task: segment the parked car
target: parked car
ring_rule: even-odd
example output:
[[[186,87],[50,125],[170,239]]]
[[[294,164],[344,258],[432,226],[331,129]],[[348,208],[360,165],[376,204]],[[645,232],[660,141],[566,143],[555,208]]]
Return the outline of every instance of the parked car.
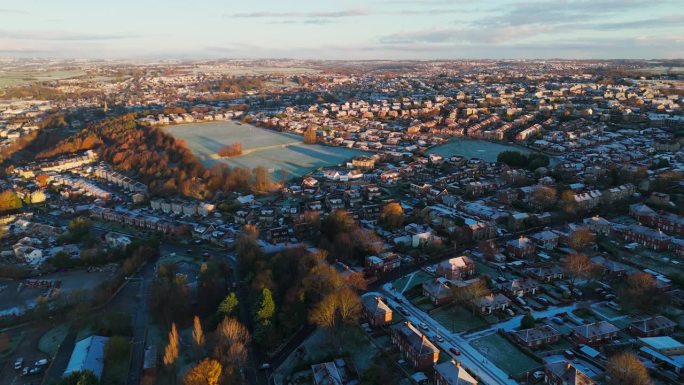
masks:
[[[409,312],[407,310],[400,306],[398,306],[397,309],[399,312],[405,316],[408,316],[409,314]]]
[[[461,354],[460,350],[456,349],[458,348],[452,347],[448,349],[450,350],[449,351],[453,354],[457,356],[459,356]]]
[[[543,371],[536,371],[533,373],[533,377],[538,380],[543,378],[545,374],[544,373]]]
[[[419,322],[421,323],[419,324],[420,328],[424,330],[428,330],[428,325],[423,322]]]
[[[515,312],[510,308],[507,308],[506,311],[507,314],[512,317],[515,316]]]
[[[18,357],[15,361],[14,365],[14,369],[17,370],[21,369],[23,365],[24,361],[25,360],[21,357]]]
[[[436,335],[435,338],[438,342],[443,343],[445,341],[443,337],[440,335]]]
[[[48,359],[44,359],[46,358],[38,360],[34,364],[34,366],[39,367],[44,366],[48,364]]]
[[[262,363],[264,364],[260,365],[259,369],[262,370],[267,370],[271,368],[271,365],[268,363]]]
[[[543,305],[548,306],[550,304],[549,300],[543,297],[537,297],[536,300]]]
[[[563,324],[563,320],[561,318],[557,317],[553,317],[551,320],[553,321],[551,322],[557,323],[555,324],[561,325]]]

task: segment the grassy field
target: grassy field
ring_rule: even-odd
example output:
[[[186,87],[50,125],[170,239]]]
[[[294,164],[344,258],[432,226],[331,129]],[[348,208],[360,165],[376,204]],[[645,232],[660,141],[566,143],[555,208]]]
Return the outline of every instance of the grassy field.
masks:
[[[51,357],[55,356],[60,345],[65,338],[69,331],[70,323],[64,323],[46,332],[40,339],[38,345],[39,350],[47,354]]]
[[[421,270],[413,274],[409,274],[393,282],[395,289],[401,292],[405,290],[409,290],[417,285],[421,285],[422,283],[427,281],[432,278],[429,274]]]
[[[276,75],[284,75],[307,74],[318,73],[319,71],[314,69],[301,67],[271,67],[265,66],[259,67],[227,66],[200,66],[191,71],[195,73],[206,73],[223,74],[233,76],[248,76],[267,75],[271,74]]]
[[[493,334],[473,341],[472,345],[493,363],[507,373],[514,376],[539,367],[542,365],[532,359],[503,337],[497,334]]]
[[[57,70],[55,71],[47,71],[43,72],[39,71],[14,71],[8,72],[4,71],[0,71],[0,88],[4,87],[27,84],[39,81],[45,81],[65,79],[84,75],[84,72],[77,70]]]
[[[485,326],[487,324],[480,316],[472,314],[472,311],[469,310],[460,305],[456,304],[454,305],[445,307],[431,314],[431,317],[448,329],[453,332],[462,332],[467,331]]]
[[[166,127],[165,130],[176,137],[184,140],[203,164],[210,166],[218,162],[223,162],[232,167],[239,167],[251,170],[259,166],[267,167],[276,179],[280,178],[283,169],[290,177],[303,175],[320,167],[337,165],[351,158],[366,153],[362,151],[347,148],[318,145],[305,145],[301,136],[286,133],[282,133],[245,124],[240,125],[233,121],[184,124]],[[224,146],[235,142],[240,142],[243,150],[243,155],[230,158],[219,158],[217,152]]]

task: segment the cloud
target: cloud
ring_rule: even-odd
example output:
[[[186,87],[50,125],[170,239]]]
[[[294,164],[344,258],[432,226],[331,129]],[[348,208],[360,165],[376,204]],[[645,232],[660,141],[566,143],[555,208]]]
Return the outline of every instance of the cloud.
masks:
[[[18,15],[19,14],[24,15],[28,15],[31,13],[29,12],[24,10],[14,9],[0,9],[0,15],[3,14],[14,14]]]
[[[97,41],[114,40],[134,38],[139,37],[139,35],[109,34],[78,33],[62,31],[16,31],[0,30],[0,38],[19,40],[34,40],[57,41]]]
[[[355,17],[370,16],[371,12],[364,8],[353,8],[345,10],[331,11],[303,12],[282,12],[262,11],[254,12],[238,13],[227,15],[228,17],[243,18],[319,18],[332,18]]]

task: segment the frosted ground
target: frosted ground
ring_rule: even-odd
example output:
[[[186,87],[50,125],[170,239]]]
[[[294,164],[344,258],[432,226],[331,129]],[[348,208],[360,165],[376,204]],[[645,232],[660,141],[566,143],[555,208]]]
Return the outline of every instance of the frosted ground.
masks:
[[[253,169],[259,166],[265,167],[278,179],[281,174],[281,170],[285,170],[289,177],[300,176],[321,167],[337,165],[355,156],[365,154],[363,151],[352,149],[319,145],[305,145],[301,136],[278,132],[245,124],[239,124],[234,121],[222,121],[218,122],[194,123],[164,127],[166,131],[178,138],[186,141],[188,145],[203,164],[211,166],[218,162],[223,162],[233,167],[239,167]],[[243,154],[237,157],[227,158],[220,158],[217,154],[219,148],[237,141],[242,144]]]

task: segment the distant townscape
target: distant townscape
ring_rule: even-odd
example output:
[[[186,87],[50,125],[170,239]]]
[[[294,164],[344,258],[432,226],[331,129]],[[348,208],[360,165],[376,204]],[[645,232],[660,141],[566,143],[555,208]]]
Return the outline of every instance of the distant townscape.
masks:
[[[372,384],[499,385],[520,384],[579,385],[681,384],[684,380],[684,76],[682,60],[485,60],[391,61],[259,60],[164,61],[5,59],[0,66],[0,385],[28,384],[341,385]]]

